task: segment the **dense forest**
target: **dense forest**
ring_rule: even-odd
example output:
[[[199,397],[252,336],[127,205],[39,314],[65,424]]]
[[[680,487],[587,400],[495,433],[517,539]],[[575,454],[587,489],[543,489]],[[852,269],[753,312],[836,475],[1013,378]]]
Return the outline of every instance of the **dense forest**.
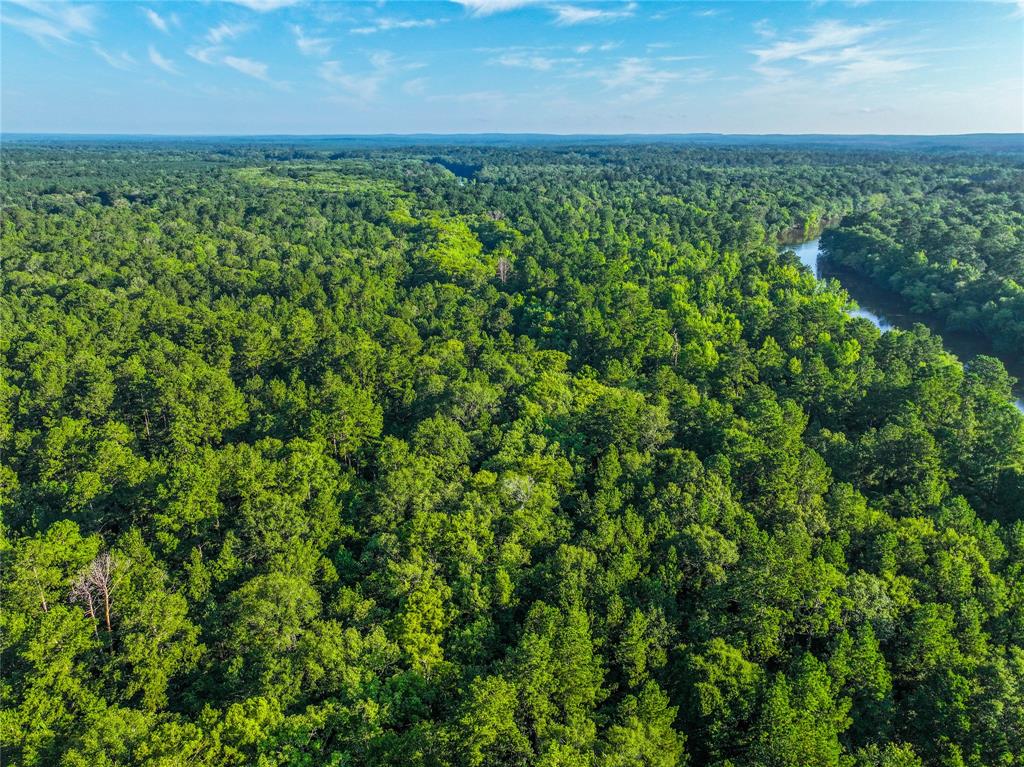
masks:
[[[0,425],[3,759],[12,766],[245,765],[892,767],[1024,766],[1024,418],[1010,402],[1011,379],[997,359],[981,356],[965,368],[926,327],[885,333],[847,312],[851,300],[838,283],[816,280],[782,244],[825,234],[832,256],[882,279],[961,326],[984,328],[1018,351],[1024,334],[1024,160],[1019,155],[856,148],[625,146],[334,148],[326,145],[113,143],[7,145],[3,158]]]

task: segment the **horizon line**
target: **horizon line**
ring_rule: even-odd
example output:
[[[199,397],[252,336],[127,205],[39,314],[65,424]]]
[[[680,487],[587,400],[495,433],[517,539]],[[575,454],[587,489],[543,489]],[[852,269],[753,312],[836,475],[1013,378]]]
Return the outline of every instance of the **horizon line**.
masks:
[[[580,137],[698,137],[703,136],[726,137],[809,137],[954,138],[988,136],[1011,137],[1024,137],[1024,131],[982,131],[959,133],[849,133],[827,132],[768,132],[764,133],[696,131],[692,132],[631,132],[627,133],[601,132],[588,133],[574,132],[496,131],[409,132],[341,133],[186,133],[72,131],[0,131],[0,136],[22,137],[28,136],[97,137],[221,138],[400,138],[467,136],[487,137],[492,136],[531,136],[569,138]]]

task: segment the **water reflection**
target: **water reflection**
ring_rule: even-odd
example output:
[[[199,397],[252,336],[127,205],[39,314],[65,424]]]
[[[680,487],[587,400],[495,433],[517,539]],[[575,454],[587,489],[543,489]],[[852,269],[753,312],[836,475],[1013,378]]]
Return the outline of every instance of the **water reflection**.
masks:
[[[977,334],[943,331],[933,317],[911,311],[908,302],[896,293],[879,286],[859,274],[829,262],[821,256],[819,239],[791,247],[801,261],[816,277],[837,279],[860,307],[849,311],[850,316],[859,317],[869,320],[883,332],[898,328],[908,328],[917,323],[923,324],[942,337],[945,347],[965,362],[980,354],[999,357],[986,337]],[[1009,373],[1019,380],[1015,391],[1017,408],[1024,412],[1024,361],[1010,360],[1000,356]]]

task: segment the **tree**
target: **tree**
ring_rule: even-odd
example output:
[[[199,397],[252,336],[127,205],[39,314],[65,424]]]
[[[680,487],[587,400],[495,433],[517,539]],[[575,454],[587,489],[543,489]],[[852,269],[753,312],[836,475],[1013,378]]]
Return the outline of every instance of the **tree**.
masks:
[[[825,667],[809,654],[804,654],[796,662],[792,677],[777,675],[768,685],[755,728],[750,754],[753,764],[774,766],[815,764],[822,765],[841,765],[843,750],[839,738],[852,721],[847,716],[850,706],[849,700],[834,695]]]
[[[91,620],[98,621],[98,611],[102,608],[102,615],[108,635],[112,633],[111,605],[113,593],[118,585],[116,561],[110,552],[104,552],[96,557],[76,578],[71,587],[71,599],[84,604]]]

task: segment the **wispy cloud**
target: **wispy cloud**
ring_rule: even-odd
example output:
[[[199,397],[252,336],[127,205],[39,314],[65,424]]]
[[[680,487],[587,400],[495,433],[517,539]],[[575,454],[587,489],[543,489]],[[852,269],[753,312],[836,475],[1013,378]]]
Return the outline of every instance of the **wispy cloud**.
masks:
[[[148,48],[148,56],[151,63],[155,66],[171,74],[179,75],[180,73],[173,61],[162,56],[154,46],[150,45]]]
[[[95,22],[98,16],[97,9],[90,5],[39,2],[35,0],[7,0],[2,17],[2,24],[19,30],[41,44],[55,42],[70,43],[79,35],[92,36],[95,32]],[[10,15],[9,11],[11,6],[32,15]]]
[[[189,56],[205,64],[211,65],[216,64],[223,53],[223,48],[219,46],[191,46],[185,50]]]
[[[804,74],[809,70],[817,70],[816,79],[836,85],[843,85],[886,78],[920,68],[924,65],[913,56],[916,51],[910,47],[881,42],[878,37],[887,27],[883,24],[850,25],[840,21],[827,20],[806,29],[799,35],[783,39],[769,37],[770,43],[750,51],[758,58],[753,69],[767,81],[778,87],[802,87]],[[764,28],[756,25],[754,30],[764,37]]]
[[[377,97],[384,82],[402,72],[419,68],[422,65],[400,59],[388,51],[378,51],[370,54],[367,60],[367,67],[354,71],[336,60],[323,62],[318,69],[319,76],[330,85],[334,87],[340,96],[347,100],[363,103],[371,101]]]
[[[569,71],[565,76],[587,78],[597,81],[608,92],[608,96],[619,103],[632,103],[646,101],[662,96],[671,85],[680,86],[708,81],[714,73],[709,69],[681,68],[671,64],[702,57],[694,56],[668,56],[650,57],[628,56],[622,57],[607,65],[592,67],[578,67]]]
[[[66,30],[60,28],[46,19],[35,17],[24,17],[3,15],[0,20],[4,26],[19,30],[40,44],[46,44],[53,41],[68,43],[71,39]]]
[[[619,9],[614,10],[589,6],[559,5],[549,6],[555,14],[555,23],[564,26],[586,23],[605,23],[632,17],[637,9],[637,5],[634,1]]]
[[[682,80],[684,76],[681,72],[669,69],[659,68],[651,60],[635,57],[628,57],[620,60],[612,70],[598,75],[603,84],[608,88],[628,91],[628,100],[646,100],[660,95],[668,84]]]
[[[236,4],[241,5],[257,12],[268,12],[296,4],[301,0],[230,0]]]
[[[405,19],[389,18],[385,17],[374,20],[371,24],[354,28],[350,30],[351,33],[365,35],[394,30],[421,28],[429,28],[436,27],[441,21],[437,19],[430,18],[418,19]]]
[[[326,61],[318,69],[319,76],[329,84],[338,88],[347,96],[362,101],[372,100],[376,96],[384,77],[380,73],[358,74],[348,72],[339,61]]]
[[[134,58],[125,52],[115,54],[108,51],[103,48],[98,44],[94,43],[92,46],[93,51],[109,65],[117,69],[126,70],[132,68],[136,63]]]
[[[188,55],[204,64],[213,66],[222,65],[245,75],[278,87],[287,88],[287,83],[274,81],[269,75],[269,65],[263,62],[249,58],[227,54],[224,47],[216,45],[206,46],[198,45],[189,47],[186,51]]]
[[[491,58],[490,63],[498,64],[506,67],[530,69],[537,71],[549,71],[559,65],[576,63],[579,59],[563,57],[554,57],[515,51],[510,51]]]
[[[218,25],[209,29],[206,35],[206,40],[213,45],[220,45],[223,41],[234,39],[243,34],[251,28],[249,24],[243,23],[230,24],[226,22],[223,22]]]
[[[236,39],[251,29],[251,25],[247,23],[232,23],[222,22],[216,26],[209,28],[203,39],[206,44],[200,44],[189,46],[186,50],[187,55],[207,65],[213,65],[226,63],[226,48],[222,43],[226,41]]]
[[[686,55],[626,56],[611,60],[587,56],[594,51],[606,52],[618,47],[618,43],[604,43],[600,45],[580,45],[569,49],[576,55],[558,55],[558,47],[480,49],[495,54],[486,61],[499,66],[546,73],[555,77],[594,80],[622,100],[644,100],[661,94],[670,83],[698,82],[708,79],[712,73],[708,70],[684,69],[672,66],[676,63],[703,57]]]
[[[619,42],[606,42],[601,44],[584,44],[576,46],[573,49],[575,53],[583,55],[593,51],[605,52],[613,50],[621,46]]]
[[[309,36],[300,25],[291,25],[290,28],[294,36],[297,47],[302,54],[308,56],[327,56],[330,52],[332,42],[329,38]]]
[[[480,16],[509,11],[524,7],[524,6],[536,4],[539,0],[453,0],[451,1],[465,8],[475,15]]]
[[[864,49],[852,51],[837,65],[837,71],[833,78],[833,82],[838,85],[843,85],[864,81],[882,79],[898,74],[918,69],[922,67],[921,63],[908,58]]]
[[[267,82],[270,82],[267,75],[268,69],[268,65],[262,62],[256,61],[248,58],[238,57],[228,55],[223,58],[223,63],[229,67],[248,76]]]
[[[147,7],[142,7],[141,10],[151,25],[157,29],[165,33],[168,32],[168,21],[155,11]]]
[[[810,28],[802,38],[778,41],[767,47],[753,50],[761,63],[772,62],[801,57],[820,51],[834,49],[855,44],[880,29],[880,25],[867,25],[851,26],[839,21],[823,21]]]

